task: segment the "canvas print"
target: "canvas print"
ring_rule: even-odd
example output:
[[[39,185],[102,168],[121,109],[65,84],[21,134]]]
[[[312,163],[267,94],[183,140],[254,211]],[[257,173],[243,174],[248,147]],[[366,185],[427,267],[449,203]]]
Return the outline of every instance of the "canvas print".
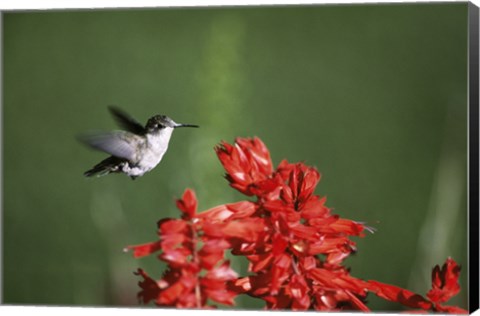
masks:
[[[247,310],[468,313],[475,304],[470,295],[478,292],[477,256],[469,252],[469,166],[469,128],[470,84],[469,70],[471,3],[452,3],[313,5],[24,11],[3,12],[3,250],[2,279],[3,305],[90,306]]]

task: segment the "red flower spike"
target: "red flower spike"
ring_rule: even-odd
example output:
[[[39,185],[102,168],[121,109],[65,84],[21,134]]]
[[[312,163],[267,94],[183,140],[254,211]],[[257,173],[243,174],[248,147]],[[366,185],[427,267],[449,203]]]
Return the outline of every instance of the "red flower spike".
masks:
[[[452,258],[448,258],[442,268],[441,270],[438,265],[433,268],[432,274],[432,289],[427,293],[427,297],[434,303],[443,303],[447,301],[452,297],[458,294],[460,287],[458,283],[458,280],[460,272],[460,268]]]
[[[432,289],[427,293],[426,298],[409,290],[375,281],[366,281],[353,277],[342,261],[357,250],[351,236],[364,237],[364,231],[370,229],[361,223],[332,214],[331,209],[326,206],[326,198],[313,194],[321,177],[317,170],[302,163],[290,163],[283,159],[274,171],[269,151],[259,138],[237,138],[233,145],[223,142],[214,149],[225,169],[230,186],[249,196],[256,196],[256,201],[243,201],[217,206],[197,214],[197,201],[194,191],[187,189],[176,203],[181,213],[181,219],[164,219],[158,222],[158,241],[129,247],[136,258],[160,251],[158,258],[169,266],[161,280],[155,281],[139,268],[137,274],[144,278],[139,283],[141,290],[137,296],[143,303],[154,302],[159,306],[183,308],[212,308],[211,302],[234,305],[234,298],[240,294],[246,294],[264,300],[268,309],[339,311],[345,310],[370,311],[365,302],[368,291],[381,298],[407,306],[417,312],[468,313],[463,308],[441,305],[461,290],[458,281],[460,268],[450,257],[442,267],[436,266],[432,273]],[[233,255],[244,256],[249,262],[249,277],[239,277],[224,257],[229,250]]]

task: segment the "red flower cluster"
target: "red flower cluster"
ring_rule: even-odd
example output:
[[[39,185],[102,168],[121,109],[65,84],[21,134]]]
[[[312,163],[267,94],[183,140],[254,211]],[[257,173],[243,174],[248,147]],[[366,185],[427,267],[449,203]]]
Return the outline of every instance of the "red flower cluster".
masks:
[[[142,275],[144,280],[138,283],[142,289],[137,296],[145,303],[153,301],[159,306],[173,306],[182,308],[207,307],[207,299],[220,303],[232,305],[235,293],[226,289],[226,282],[237,278],[237,273],[230,268],[229,261],[224,259],[224,252],[230,245],[222,239],[211,235],[202,228],[202,222],[197,220],[196,215],[197,201],[193,191],[186,190],[182,199],[177,201],[177,207],[183,212],[182,219],[163,219],[158,222],[160,240],[150,243],[127,247],[134,250],[134,256],[139,257],[147,255],[161,249],[162,253],[157,257],[168,264],[168,269],[161,280],[157,282],[151,278],[140,268],[136,274]]]
[[[136,257],[162,250],[159,259],[167,263],[169,268],[160,281],[152,280],[142,269],[137,272],[145,279],[140,282],[141,291],[138,296],[145,303],[153,301],[160,306],[191,307],[207,307],[212,301],[233,306],[235,295],[246,294],[265,300],[268,309],[317,310],[329,311],[348,310],[370,311],[365,304],[366,295],[371,292],[384,299],[397,302],[411,308],[443,312],[466,313],[462,308],[440,305],[459,292],[458,278],[460,269],[452,259],[448,259],[443,268],[434,267],[432,287],[426,298],[402,288],[374,281],[365,281],[351,276],[349,270],[341,262],[357,249],[350,236],[364,237],[364,230],[371,230],[363,224],[334,215],[325,205],[326,199],[313,194],[321,176],[316,169],[300,163],[292,164],[284,160],[274,170],[270,157],[269,151],[259,138],[247,139],[238,138],[234,145],[223,142],[215,150],[226,172],[226,177],[232,187],[248,196],[255,196],[256,200],[221,205],[200,213],[196,213],[197,201],[193,192],[186,190],[182,199],[177,201],[177,206],[182,212],[182,219],[164,219],[159,222],[159,241],[131,247]],[[248,259],[250,275],[238,278],[224,256],[225,250]]]

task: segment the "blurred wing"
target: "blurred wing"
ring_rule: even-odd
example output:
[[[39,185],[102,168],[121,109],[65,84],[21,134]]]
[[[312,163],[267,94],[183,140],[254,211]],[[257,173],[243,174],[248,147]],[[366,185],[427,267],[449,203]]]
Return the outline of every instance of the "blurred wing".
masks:
[[[97,133],[93,134],[85,135],[79,137],[80,141],[93,148],[110,154],[116,157],[123,158],[131,161],[135,161],[135,156],[136,150],[141,144],[141,138],[128,132],[118,131],[113,132]]]
[[[118,108],[113,106],[109,106],[109,109],[112,115],[116,121],[119,125],[121,127],[128,131],[138,135],[142,135],[146,132],[145,131],[144,127],[137,121],[129,115],[123,111]]]

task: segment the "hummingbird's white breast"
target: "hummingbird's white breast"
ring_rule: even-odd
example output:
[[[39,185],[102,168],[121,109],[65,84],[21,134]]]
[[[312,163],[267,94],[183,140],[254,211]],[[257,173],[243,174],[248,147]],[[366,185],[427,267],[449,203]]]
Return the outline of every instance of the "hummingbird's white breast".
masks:
[[[141,176],[145,173],[149,171],[159,164],[168,148],[169,141],[171,137],[172,133],[174,129],[170,127],[165,127],[157,132],[148,134],[145,135],[145,143],[143,144],[144,148],[140,149],[138,155],[138,162],[134,165],[125,164],[122,169],[123,172],[130,176]]]

